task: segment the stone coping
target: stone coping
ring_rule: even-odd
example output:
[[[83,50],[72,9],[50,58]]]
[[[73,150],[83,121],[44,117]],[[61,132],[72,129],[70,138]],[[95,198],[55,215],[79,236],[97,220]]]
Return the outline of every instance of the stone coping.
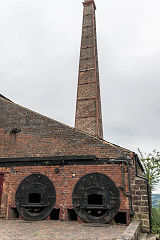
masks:
[[[122,236],[121,237],[116,239],[117,240],[138,240],[138,237],[140,233],[140,228],[141,222],[139,221],[132,221],[124,232]]]

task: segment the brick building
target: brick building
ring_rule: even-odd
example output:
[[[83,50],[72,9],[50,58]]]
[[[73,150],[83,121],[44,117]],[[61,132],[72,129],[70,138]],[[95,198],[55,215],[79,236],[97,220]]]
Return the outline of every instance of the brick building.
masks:
[[[85,0],[83,3],[83,20],[77,97],[75,127],[73,128],[20,106],[1,95],[0,96],[0,216],[7,219],[16,218],[23,218],[27,220],[35,220],[48,219],[106,223],[114,221],[129,224],[131,218],[142,219],[142,230],[147,232],[150,228],[149,197],[146,179],[142,177],[143,169],[141,164],[136,154],[126,149],[106,141],[103,138],[101,106],[99,80],[97,49],[95,12],[96,8],[94,0]]]

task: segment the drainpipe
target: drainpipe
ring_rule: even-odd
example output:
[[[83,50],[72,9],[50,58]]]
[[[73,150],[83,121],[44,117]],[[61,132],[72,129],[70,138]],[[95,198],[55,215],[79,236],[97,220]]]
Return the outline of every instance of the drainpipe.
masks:
[[[108,163],[116,163],[116,164],[118,163],[122,163],[122,177],[123,185],[122,187],[124,195],[128,197],[129,198],[130,208],[130,216],[133,216],[134,214],[133,210],[132,197],[131,187],[130,178],[129,163],[127,160],[109,160]],[[124,168],[124,164],[126,164],[127,168],[128,178],[129,194],[125,192],[125,183]]]
[[[122,177],[123,187],[122,185],[124,195],[128,197],[130,201],[129,200],[130,204],[130,216],[133,216],[134,214],[132,204],[132,197],[130,183],[130,174],[129,169],[127,164],[128,181],[129,189],[129,195],[125,190],[125,178],[124,167],[124,163],[122,163]]]

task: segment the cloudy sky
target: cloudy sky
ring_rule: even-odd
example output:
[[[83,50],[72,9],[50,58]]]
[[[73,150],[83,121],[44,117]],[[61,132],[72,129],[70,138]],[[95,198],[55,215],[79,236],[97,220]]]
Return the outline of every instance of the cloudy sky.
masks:
[[[138,147],[144,152],[150,152],[154,149],[160,150],[160,130],[159,126],[160,118],[160,18],[160,0],[96,0],[97,33],[100,75],[104,138],[109,141],[137,152]],[[50,0],[0,0],[0,93],[21,105],[74,127],[74,122],[78,73],[78,69],[83,5],[81,0],[60,1]]]

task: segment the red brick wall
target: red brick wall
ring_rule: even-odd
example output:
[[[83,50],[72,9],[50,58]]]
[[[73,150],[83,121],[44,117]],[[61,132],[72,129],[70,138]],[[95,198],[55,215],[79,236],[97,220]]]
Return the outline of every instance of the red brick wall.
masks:
[[[10,207],[15,205],[15,194],[18,186],[24,178],[33,173],[39,173],[45,175],[53,182],[56,192],[56,203],[55,208],[60,208],[62,212],[65,212],[65,209],[69,208],[73,208],[72,205],[72,192],[75,185],[80,178],[88,173],[97,172],[105,174],[110,177],[118,188],[122,186],[122,182],[121,165],[72,165],[68,166],[35,166],[15,167],[10,170],[2,168],[1,167],[0,172],[5,172],[5,178],[3,186],[2,205],[1,205],[3,216],[9,216]],[[125,211],[129,210],[129,202],[128,198],[124,195],[122,190],[120,190],[121,201],[120,210]],[[126,190],[128,193],[127,174],[126,176]],[[54,172],[55,168],[59,168],[59,173],[57,174]],[[67,216],[62,215],[63,220],[65,220]],[[74,179],[72,176],[73,172],[75,175]]]

